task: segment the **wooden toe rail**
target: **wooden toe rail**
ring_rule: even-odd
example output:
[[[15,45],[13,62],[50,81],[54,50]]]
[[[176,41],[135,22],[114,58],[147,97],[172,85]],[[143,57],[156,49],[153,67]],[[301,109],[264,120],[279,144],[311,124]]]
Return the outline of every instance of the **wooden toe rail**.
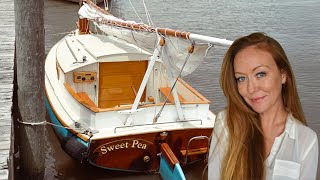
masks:
[[[76,100],[89,109],[95,112],[98,112],[99,110],[99,109],[95,104],[90,98],[87,93],[83,92],[76,93],[68,83],[64,83],[64,85],[67,90]]]
[[[171,90],[171,88],[169,87],[161,87],[163,88],[159,88],[163,95],[165,95],[168,99],[169,101],[173,103],[174,102],[174,98],[172,93]],[[180,102],[184,102],[185,100],[178,92],[178,95]],[[169,93],[171,92],[171,93],[172,94]],[[170,96],[168,95],[170,94]]]

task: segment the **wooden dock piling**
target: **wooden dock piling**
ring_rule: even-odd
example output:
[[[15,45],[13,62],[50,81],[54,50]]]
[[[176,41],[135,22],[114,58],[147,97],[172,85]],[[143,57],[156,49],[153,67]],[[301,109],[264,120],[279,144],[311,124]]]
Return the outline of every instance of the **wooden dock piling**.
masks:
[[[44,146],[45,142],[44,133],[44,125],[46,112],[45,107],[44,68],[45,57],[44,34],[44,0],[14,0],[15,12],[15,50],[17,81],[17,88],[18,107],[18,111],[19,131],[19,141],[20,161],[21,173],[25,179],[43,179],[45,170],[44,165],[44,157],[45,151]]]

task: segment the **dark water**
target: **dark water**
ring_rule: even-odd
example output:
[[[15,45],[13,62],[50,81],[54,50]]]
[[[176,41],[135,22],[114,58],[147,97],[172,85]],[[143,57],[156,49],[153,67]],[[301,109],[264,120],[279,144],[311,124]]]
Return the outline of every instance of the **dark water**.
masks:
[[[299,96],[310,127],[317,133],[319,139],[320,131],[320,29],[320,0],[263,0],[259,1],[251,0],[236,0],[232,1],[214,0],[181,0],[177,1],[167,0],[146,0],[145,3],[148,8],[154,25],[158,27],[165,27],[233,40],[238,37],[257,31],[265,32],[279,41],[285,50],[293,67],[298,86]],[[149,175],[101,170],[93,167],[86,167],[74,161],[61,149],[50,126],[48,132],[47,146],[49,150],[46,156],[46,179],[161,179],[159,175]],[[222,57],[226,50],[225,48],[219,48],[210,52],[206,60],[192,75],[185,77],[186,81],[208,98],[212,102],[211,110],[216,113],[225,106],[225,101],[219,85],[219,76]],[[76,28],[77,12],[79,5],[60,0],[45,0],[46,52],[67,33]],[[110,8],[112,12],[126,19],[139,21],[131,7],[130,0],[114,0]],[[201,179],[201,174],[204,167],[201,162],[193,166],[184,169],[188,179]],[[131,1],[143,22],[147,21],[141,0],[131,0]]]

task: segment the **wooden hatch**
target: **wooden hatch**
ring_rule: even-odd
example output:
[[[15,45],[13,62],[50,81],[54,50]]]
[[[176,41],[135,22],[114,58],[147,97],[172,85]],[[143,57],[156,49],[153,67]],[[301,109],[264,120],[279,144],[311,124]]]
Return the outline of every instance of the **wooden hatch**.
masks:
[[[104,62],[99,64],[99,99],[98,108],[107,108],[124,105],[133,104],[135,98],[140,86],[147,68],[147,61],[128,61],[124,62]],[[141,97],[141,101],[145,99],[145,91]]]

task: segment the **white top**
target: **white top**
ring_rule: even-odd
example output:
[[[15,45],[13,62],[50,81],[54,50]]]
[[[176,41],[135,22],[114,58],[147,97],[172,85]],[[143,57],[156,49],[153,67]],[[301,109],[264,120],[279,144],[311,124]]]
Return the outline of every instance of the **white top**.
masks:
[[[284,132],[274,140],[271,151],[265,162],[266,168],[266,180],[294,180],[298,179],[305,180],[316,180],[318,157],[318,141],[316,133],[308,127],[302,124],[289,113]],[[216,180],[220,179],[220,168],[227,143],[228,134],[226,126],[226,119],[225,121],[226,111],[221,111],[217,116],[215,121],[214,132],[212,135],[209,158],[209,163],[208,176],[209,180]],[[219,142],[217,145],[217,135],[219,138]]]

